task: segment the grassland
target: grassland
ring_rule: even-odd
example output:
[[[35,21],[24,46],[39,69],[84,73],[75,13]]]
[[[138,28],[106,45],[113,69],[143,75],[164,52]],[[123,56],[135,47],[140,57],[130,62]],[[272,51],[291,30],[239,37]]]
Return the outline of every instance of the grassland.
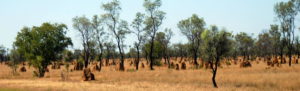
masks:
[[[222,68],[219,69],[217,75],[217,82],[220,88],[213,88],[212,85],[211,78],[212,74],[210,69],[204,69],[204,68],[195,70],[193,69],[181,70],[169,69],[165,66],[159,67],[155,67],[155,71],[151,71],[147,68],[142,68],[138,71],[132,70],[135,68],[129,65],[128,61],[125,66],[127,71],[123,72],[117,71],[115,70],[115,66],[104,66],[100,72],[96,71],[93,71],[96,77],[96,81],[82,81],[81,77],[82,75],[82,71],[77,71],[69,72],[69,80],[65,81],[61,81],[61,73],[64,69],[63,65],[60,69],[54,70],[50,69],[50,72],[45,74],[47,75],[43,78],[39,78],[33,77],[33,68],[26,67],[28,71],[26,72],[19,72],[19,75],[12,75],[9,67],[3,64],[0,64],[0,91],[62,91],[125,91],[191,91],[208,90],[233,91],[237,90],[248,91],[300,91],[300,64],[293,64],[292,67],[288,67],[288,64],[284,64],[279,67],[267,67],[266,63],[262,62],[258,63],[256,62],[252,62],[252,67],[246,68],[242,68],[238,65],[222,65]],[[191,67],[188,63],[188,68]]]

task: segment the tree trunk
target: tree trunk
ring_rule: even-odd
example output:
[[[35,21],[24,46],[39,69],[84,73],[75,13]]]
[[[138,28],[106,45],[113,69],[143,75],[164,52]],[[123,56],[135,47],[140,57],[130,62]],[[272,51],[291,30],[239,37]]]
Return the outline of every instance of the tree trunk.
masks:
[[[171,68],[170,59],[170,57],[168,57],[167,60],[168,64],[168,68]]]
[[[136,62],[136,70],[138,70],[139,66],[140,56],[139,47],[137,47],[137,58],[135,64]]]
[[[120,71],[125,71],[124,62],[124,58],[121,58],[120,69]]]
[[[154,57],[153,59],[153,55],[154,41],[154,37],[153,35],[151,39],[150,52],[150,70],[154,70],[153,65]]]
[[[291,67],[291,63],[292,63],[292,55],[291,52],[289,52],[289,66]],[[290,50],[291,51],[291,50]]]
[[[198,68],[197,55],[197,51],[196,50],[193,51],[194,53],[193,52],[194,56],[193,55],[194,59],[194,65],[197,69]]]
[[[213,75],[212,79],[213,85],[215,88],[218,88],[217,84],[215,80],[216,74],[218,72],[214,71],[213,70]]]
[[[164,64],[167,64],[167,57],[168,56],[164,55]]]
[[[280,54],[281,64],[285,63],[283,61],[283,53],[281,52]]]
[[[44,77],[45,71],[45,67],[44,66],[40,68],[40,66],[38,70],[39,70],[38,77],[40,78]],[[47,66],[46,65],[46,67],[47,67]]]
[[[85,68],[87,68],[89,63],[89,52],[86,53],[85,62]]]
[[[215,78],[217,73],[218,65],[220,59],[219,58],[218,56],[216,59],[215,65],[214,63],[215,67],[211,67],[214,69],[212,69],[213,73],[212,79],[213,85],[215,88],[218,88]],[[211,65],[213,65],[212,63]]]
[[[107,49],[106,62],[105,62],[107,67],[108,66],[109,66],[110,53],[109,51],[110,51],[108,47]]]
[[[124,71],[125,70],[124,65],[124,55],[123,55],[120,43],[120,41],[118,41],[118,43],[119,53],[121,57],[120,62],[120,71]]]
[[[100,61],[99,66],[99,71],[101,71],[102,65],[103,64],[102,61],[102,53],[100,53],[99,60]]]

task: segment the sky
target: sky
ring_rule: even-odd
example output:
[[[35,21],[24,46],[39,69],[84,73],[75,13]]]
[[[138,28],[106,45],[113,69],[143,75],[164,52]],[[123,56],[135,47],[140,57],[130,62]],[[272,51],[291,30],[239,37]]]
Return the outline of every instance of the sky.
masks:
[[[216,25],[222,28],[225,28],[229,31],[234,33],[245,32],[251,34],[255,37],[263,30],[269,29],[270,24],[278,23],[276,20],[276,16],[274,12],[274,5],[278,2],[288,0],[162,0],[162,5],[159,10],[166,12],[166,17],[159,31],[162,31],[166,28],[171,28],[175,34],[171,40],[171,43],[186,43],[187,41],[186,37],[180,33],[180,31],[177,26],[177,23],[182,20],[192,16],[192,14],[196,14],[200,17],[204,18],[207,28],[211,25]],[[71,37],[74,45],[70,49],[78,49],[82,48],[79,34],[72,26],[72,18],[79,16],[85,16],[91,19],[93,15],[100,15],[104,13],[100,5],[111,0],[0,0],[0,44],[8,48],[11,48],[17,34],[24,26],[32,27],[33,26],[40,26],[43,22],[58,23],[62,23],[67,24],[68,28],[67,36]],[[120,18],[131,23],[137,12],[144,12],[143,4],[144,0],[120,0],[122,9]],[[133,44],[136,38],[133,34],[129,34],[126,39],[125,42],[128,46]],[[299,24],[300,18],[297,17],[296,24]]]

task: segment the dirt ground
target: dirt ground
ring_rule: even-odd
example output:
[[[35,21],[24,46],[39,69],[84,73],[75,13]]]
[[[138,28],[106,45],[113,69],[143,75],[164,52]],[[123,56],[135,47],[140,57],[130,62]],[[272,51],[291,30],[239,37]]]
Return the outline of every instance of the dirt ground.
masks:
[[[145,68],[141,68],[137,71],[133,70],[135,68],[129,65],[127,61],[125,67],[127,71],[121,72],[115,70],[115,66],[103,66],[101,72],[93,71],[95,75],[96,79],[95,81],[82,81],[82,71],[75,71],[66,73],[64,66],[61,66],[61,69],[50,70],[44,78],[39,78],[33,77],[33,68],[26,66],[27,72],[19,72],[18,71],[19,75],[12,75],[11,70],[9,67],[3,64],[0,64],[0,90],[9,91],[79,91],[199,91],[203,90],[207,91],[211,90],[232,91],[238,90],[247,91],[300,91],[300,64],[293,64],[292,67],[288,67],[288,64],[284,64],[279,67],[273,67],[269,68],[266,63],[262,62],[258,63],[252,61],[252,67],[246,68],[242,68],[238,65],[230,64],[232,65],[227,65],[223,64],[219,69],[216,77],[219,88],[213,88],[211,80],[212,75],[210,69],[194,69],[190,68],[190,64],[187,64],[188,70],[183,70],[167,69],[167,66],[155,67],[155,71],[150,71],[147,64]],[[61,80],[61,73],[68,74],[68,80],[64,81]]]

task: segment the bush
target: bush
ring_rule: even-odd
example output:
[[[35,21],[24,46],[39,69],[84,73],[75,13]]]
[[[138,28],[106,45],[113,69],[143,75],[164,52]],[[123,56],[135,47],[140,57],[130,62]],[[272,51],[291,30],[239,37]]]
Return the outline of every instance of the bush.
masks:
[[[137,70],[133,69],[127,69],[127,72],[135,72]]]
[[[230,61],[226,61],[226,65],[231,65],[231,62]]]
[[[162,64],[161,60],[157,59],[155,59],[153,63],[154,66],[162,66]]]

